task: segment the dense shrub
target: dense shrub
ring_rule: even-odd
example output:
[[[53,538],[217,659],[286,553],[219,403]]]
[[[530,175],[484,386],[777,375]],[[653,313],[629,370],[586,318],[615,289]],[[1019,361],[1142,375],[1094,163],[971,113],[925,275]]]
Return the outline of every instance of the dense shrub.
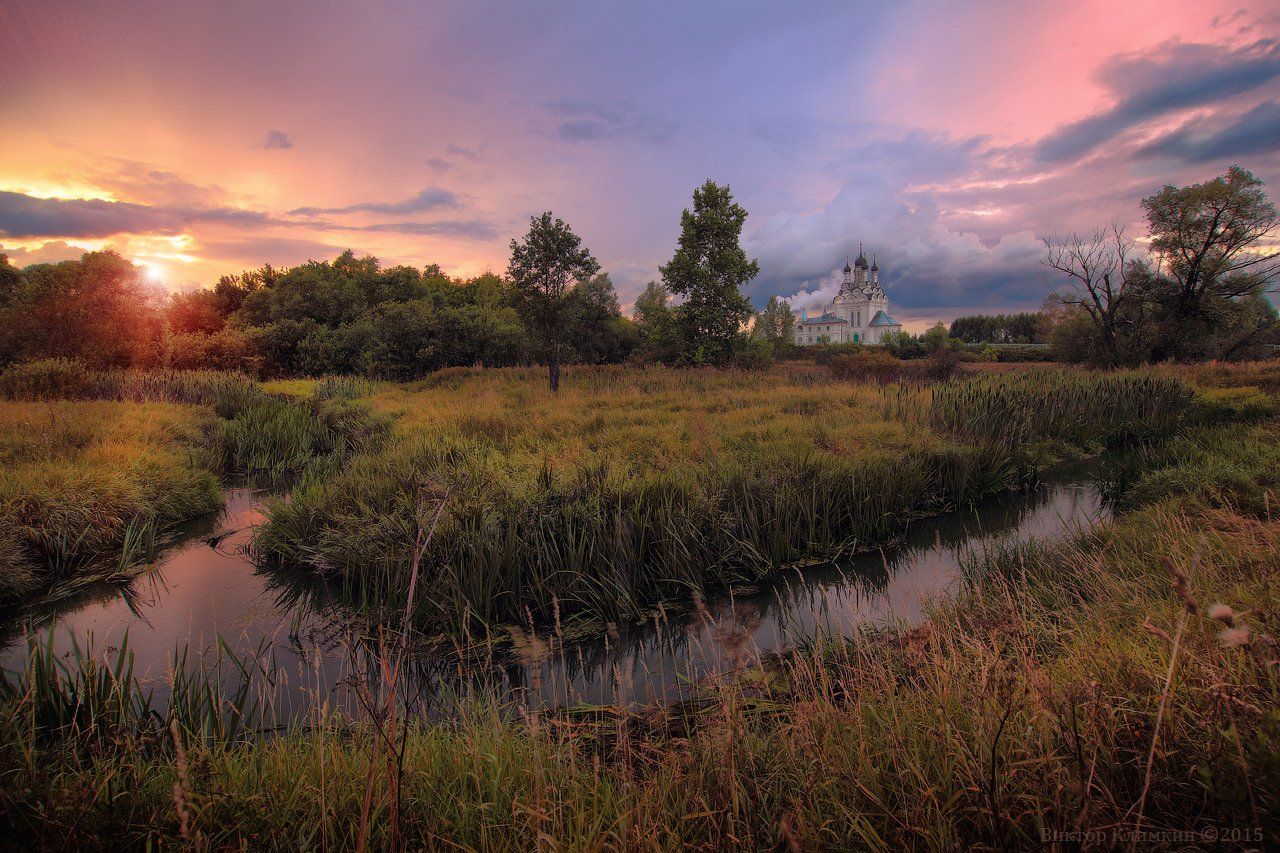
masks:
[[[257,375],[261,374],[265,360],[248,335],[240,329],[225,327],[213,333],[193,332],[173,335],[169,342],[169,367],[179,370],[205,370],[234,371]]]
[[[12,400],[24,399],[31,400],[82,399],[94,396],[97,384],[91,374],[83,363],[75,359],[53,358],[17,364],[0,372],[0,398]]]
[[[835,378],[846,381],[873,382],[882,385],[895,383],[934,382],[946,380],[954,375],[962,358],[960,353],[949,350],[940,350],[926,358],[912,361],[904,361],[892,355],[888,350],[879,348],[863,348],[847,354],[833,355],[827,362],[827,367]]]

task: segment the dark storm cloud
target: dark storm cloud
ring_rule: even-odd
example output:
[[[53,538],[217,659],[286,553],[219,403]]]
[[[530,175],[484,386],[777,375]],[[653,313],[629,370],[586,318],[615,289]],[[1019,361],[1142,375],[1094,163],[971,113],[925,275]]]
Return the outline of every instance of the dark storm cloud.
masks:
[[[426,188],[411,198],[393,202],[371,202],[331,208],[317,207],[302,207],[289,211],[290,215],[312,216],[324,214],[368,213],[388,215],[402,215],[443,208],[450,209],[458,207],[457,197],[450,191],[440,188]]]
[[[174,234],[197,222],[246,227],[272,224],[272,218],[260,212],[222,208],[198,209],[175,207],[157,207],[133,203],[98,199],[43,199],[16,192],[0,191],[0,235],[15,238],[59,237],[70,238],[101,238],[124,233]]]
[[[294,143],[290,135],[278,130],[269,130],[261,146],[265,150],[286,150],[294,147]]]
[[[1255,155],[1275,153],[1280,146],[1280,102],[1271,101],[1260,104],[1225,126],[1216,121],[1199,120],[1188,124],[1142,147],[1138,153],[1145,156],[1172,156],[1193,163],[1234,160]]]
[[[1148,121],[1173,111],[1211,104],[1252,90],[1280,76],[1280,46],[1268,39],[1247,47],[1233,49],[1220,45],[1170,43],[1146,54],[1125,54],[1107,61],[1098,78],[1119,97],[1110,109],[1062,126],[1039,141],[1035,151],[1038,161],[1052,163],[1070,161],[1088,154],[1099,146]]]

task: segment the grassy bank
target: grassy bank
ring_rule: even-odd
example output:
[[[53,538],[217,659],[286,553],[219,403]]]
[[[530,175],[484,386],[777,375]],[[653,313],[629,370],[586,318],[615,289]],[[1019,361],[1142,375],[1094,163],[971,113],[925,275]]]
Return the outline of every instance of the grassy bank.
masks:
[[[392,816],[393,768],[370,757],[375,734],[365,723],[314,719],[314,728],[265,737],[241,737],[181,704],[176,726],[147,712],[127,680],[88,666],[61,676],[45,659],[9,687],[1,704],[0,813],[13,838],[49,845],[357,846],[486,849],[701,849],[1028,848],[1071,838],[1101,847],[1186,847],[1217,837],[1230,849],[1280,843],[1280,676],[1277,671],[1280,522],[1275,516],[1274,465],[1280,438],[1274,419],[1201,428],[1162,445],[1132,470],[1125,512],[1115,522],[1074,540],[974,556],[964,590],[932,607],[927,622],[914,628],[869,630],[849,641],[818,643],[707,686],[702,703],[635,716],[598,708],[523,719],[482,704],[450,723],[411,726],[397,818]],[[361,828],[366,795],[371,819]]]
[[[372,447],[387,434],[387,421],[352,399],[362,390],[349,380],[316,381],[307,396],[297,399],[268,393],[247,376],[209,371],[90,371],[73,362],[53,361],[17,366],[0,373],[0,603],[10,603],[63,582],[127,569],[132,561],[151,553],[157,536],[174,524],[216,510],[221,504],[221,480],[226,477],[251,478],[262,483],[279,483],[311,473],[333,472],[352,454]]]
[[[1120,441],[1167,435],[1191,413],[1191,390],[1179,377],[1144,374],[1090,374],[1053,370],[921,386],[886,386],[836,381],[826,369],[800,364],[765,372],[584,369],[572,371],[558,397],[549,394],[536,371],[445,371],[417,384],[384,387],[371,404],[396,418],[395,437],[383,449],[356,457],[347,471],[326,481],[312,481],[273,508],[255,543],[260,556],[276,565],[320,572],[355,608],[376,611],[403,602],[409,581],[411,545],[426,508],[448,494],[424,567],[431,596],[421,599],[418,616],[427,629],[457,635],[487,624],[584,616],[612,620],[636,617],[655,601],[754,580],[791,560],[884,542],[910,519],[1015,487],[1052,461]]]
[[[87,565],[120,551],[127,541],[140,548],[164,525],[214,511],[221,505],[221,489],[207,440],[215,425],[212,413],[204,408],[167,403],[128,404],[102,401],[5,402],[0,402],[0,566],[0,600],[13,600],[46,584],[73,576]],[[119,556],[127,563],[129,552]]]

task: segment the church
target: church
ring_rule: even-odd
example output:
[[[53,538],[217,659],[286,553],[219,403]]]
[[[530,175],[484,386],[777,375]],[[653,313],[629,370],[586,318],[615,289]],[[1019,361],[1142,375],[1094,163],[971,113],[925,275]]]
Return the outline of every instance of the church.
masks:
[[[858,256],[851,267],[846,258],[843,282],[838,293],[822,316],[809,316],[807,310],[802,312],[794,327],[795,343],[799,345],[854,342],[873,344],[880,344],[888,334],[901,332],[902,326],[888,314],[888,298],[879,284],[879,268],[874,259],[869,265],[860,245]]]

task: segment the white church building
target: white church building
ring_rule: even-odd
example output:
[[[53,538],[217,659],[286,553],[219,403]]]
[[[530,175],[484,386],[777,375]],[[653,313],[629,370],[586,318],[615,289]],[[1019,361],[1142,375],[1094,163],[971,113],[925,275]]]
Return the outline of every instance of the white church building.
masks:
[[[846,258],[843,282],[838,293],[826,311],[819,316],[810,316],[807,310],[803,311],[794,326],[795,344],[800,345],[855,342],[879,345],[887,334],[901,332],[903,326],[890,316],[888,299],[879,282],[879,269],[874,260],[869,264],[860,246],[859,255],[851,267]]]

